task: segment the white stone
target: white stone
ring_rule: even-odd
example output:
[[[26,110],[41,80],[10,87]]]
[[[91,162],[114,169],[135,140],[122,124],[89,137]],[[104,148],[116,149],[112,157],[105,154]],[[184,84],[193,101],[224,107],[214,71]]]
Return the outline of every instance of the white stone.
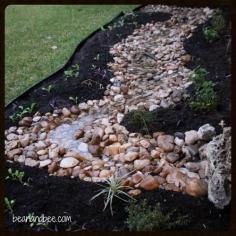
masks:
[[[193,144],[199,140],[198,133],[197,131],[193,130],[185,132],[185,142],[188,146],[189,145]]]
[[[65,159],[64,157],[60,163],[60,167],[63,168],[71,168],[77,165],[79,162],[78,160],[72,157],[66,157]]]

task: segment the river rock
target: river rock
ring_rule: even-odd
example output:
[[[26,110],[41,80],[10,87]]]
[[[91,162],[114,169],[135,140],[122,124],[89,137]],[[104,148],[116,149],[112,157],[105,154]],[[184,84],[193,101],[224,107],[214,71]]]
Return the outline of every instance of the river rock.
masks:
[[[193,130],[185,132],[185,142],[188,146],[189,145],[193,144],[199,140],[198,133],[197,131]]]
[[[215,128],[209,124],[204,124],[206,125],[201,126],[198,131],[198,135],[199,139],[206,141],[210,141],[216,134]]]
[[[19,139],[18,138],[18,135],[14,134],[15,133],[10,133],[10,134],[6,136],[6,139],[10,141],[15,140]]]
[[[140,153],[134,152],[128,152],[127,155],[126,153],[124,157],[125,161],[126,161],[130,162],[138,158],[139,154]]]
[[[18,149],[13,149],[7,153],[8,158],[11,160],[17,155],[23,154],[22,153],[22,149],[20,148],[16,148]]]
[[[84,134],[84,130],[80,129],[76,131],[75,130],[74,137],[76,140],[82,138],[82,137]]]
[[[139,189],[135,189],[133,190],[129,190],[128,193],[130,196],[136,196],[140,194],[141,194],[141,190]]]
[[[19,120],[19,125],[22,126],[30,126],[32,122],[32,117],[24,117],[20,122]]]
[[[147,176],[141,181],[140,186],[142,188],[146,190],[153,190],[157,188],[159,188],[160,185],[158,181],[153,176],[149,175]]]
[[[51,164],[52,161],[49,159],[45,159],[47,160],[39,161],[39,168],[42,168],[48,166],[50,164]]]
[[[62,110],[62,114],[66,117],[69,117],[71,114],[70,110],[64,107]]]
[[[134,163],[134,169],[139,170],[141,170],[146,166],[150,164],[150,160],[148,159],[145,159],[141,160],[135,160]]]
[[[195,178],[193,179],[188,179],[186,183],[186,190],[185,188],[186,193],[190,195],[195,197],[199,197],[203,196],[207,194],[207,183],[204,181],[199,179],[195,179]]]
[[[79,162],[78,160],[72,157],[66,157],[65,159],[64,157],[60,163],[60,167],[63,168],[71,168],[77,165]]]
[[[26,158],[25,161],[25,165],[27,166],[34,167],[38,166],[39,162],[30,158]]]
[[[104,169],[104,170],[101,171],[99,175],[99,177],[103,178],[107,178],[111,176],[112,174],[113,173],[109,170]]]
[[[168,162],[173,163],[177,161],[177,159],[178,161],[180,157],[177,153],[171,152],[167,154],[166,159]]]
[[[174,137],[170,135],[159,135],[157,139],[158,147],[159,147],[164,150],[164,151],[169,152],[173,151],[174,147]]]

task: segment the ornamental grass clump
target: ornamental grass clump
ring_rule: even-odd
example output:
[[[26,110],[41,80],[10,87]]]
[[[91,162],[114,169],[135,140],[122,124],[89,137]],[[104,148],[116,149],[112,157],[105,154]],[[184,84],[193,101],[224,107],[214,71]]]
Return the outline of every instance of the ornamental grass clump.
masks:
[[[103,188],[97,191],[99,191],[98,194],[97,194],[90,199],[90,201],[92,201],[101,195],[104,195],[104,206],[103,211],[107,208],[108,204],[110,207],[110,211],[112,216],[113,214],[113,208],[112,210],[113,199],[116,198],[126,202],[131,199],[134,200],[134,198],[125,192],[125,189],[132,189],[132,188],[123,184],[124,177],[131,173],[129,173],[124,176],[120,177],[119,178],[117,174],[115,174],[106,180],[105,183],[108,185],[103,185],[99,184],[97,184]]]

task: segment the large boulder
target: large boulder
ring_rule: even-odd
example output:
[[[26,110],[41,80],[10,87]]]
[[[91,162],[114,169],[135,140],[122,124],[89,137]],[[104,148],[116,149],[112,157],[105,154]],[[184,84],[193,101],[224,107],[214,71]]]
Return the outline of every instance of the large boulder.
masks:
[[[216,207],[222,209],[231,202],[231,197],[231,127],[226,127],[228,128],[224,128],[223,133],[213,138],[213,139],[207,146],[206,155],[207,153],[208,165],[207,175],[208,177],[208,197],[211,202],[213,202]]]

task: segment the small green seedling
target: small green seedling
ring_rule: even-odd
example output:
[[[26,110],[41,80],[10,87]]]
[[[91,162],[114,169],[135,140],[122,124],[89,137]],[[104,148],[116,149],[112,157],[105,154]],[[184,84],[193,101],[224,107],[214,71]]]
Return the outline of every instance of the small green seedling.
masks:
[[[50,93],[51,93],[52,90],[54,86],[52,85],[47,86],[49,87],[43,87],[42,90],[47,92]]]
[[[18,170],[17,170],[13,172],[11,168],[9,168],[8,171],[8,176],[4,179],[8,180],[6,179],[10,179],[14,181],[18,181],[22,184],[28,186],[29,186],[28,182],[24,182],[23,179],[23,178],[25,175],[25,173]]]
[[[91,67],[92,69],[96,69],[96,65],[92,64]]]
[[[98,184],[98,185],[102,187],[98,194],[97,194],[90,199],[90,201],[92,201],[101,195],[104,195],[105,197],[103,212],[107,207],[109,204],[110,208],[111,215],[113,215],[113,211],[112,206],[114,197],[115,198],[117,198],[125,202],[128,202],[127,198],[128,199],[130,199],[135,200],[135,199],[125,192],[124,189],[132,189],[131,187],[123,185],[123,180],[124,176],[120,177],[119,178],[117,174],[115,174],[112,176],[104,182],[108,185],[106,186]],[[126,197],[127,199],[123,198]],[[128,172],[127,176],[129,174]]]
[[[218,32],[214,29],[210,27],[205,27],[201,30],[203,30],[203,34],[204,34],[206,40],[210,43],[211,43],[217,39],[219,38],[219,36]]]
[[[67,80],[69,78],[73,77],[77,77],[79,69],[80,69],[80,65],[79,64],[75,64],[71,66],[71,68],[65,71],[64,70],[65,80]]]
[[[37,105],[36,103],[32,103],[29,107],[25,107],[25,108],[22,106],[17,107],[21,110],[20,111],[16,113],[9,117],[13,122],[15,122],[23,118],[24,115],[32,113],[34,109]]]
[[[15,203],[15,200],[11,200],[6,197],[4,197],[4,203],[6,210],[5,208],[5,212],[10,212],[12,215],[13,211],[13,207]]]
[[[103,31],[107,31],[106,30],[103,26],[99,28]]]
[[[100,56],[99,52],[94,58],[94,60],[99,61],[100,57]]]
[[[77,106],[78,104],[78,97],[77,96],[75,97],[70,96],[69,99],[69,100],[73,101]]]

